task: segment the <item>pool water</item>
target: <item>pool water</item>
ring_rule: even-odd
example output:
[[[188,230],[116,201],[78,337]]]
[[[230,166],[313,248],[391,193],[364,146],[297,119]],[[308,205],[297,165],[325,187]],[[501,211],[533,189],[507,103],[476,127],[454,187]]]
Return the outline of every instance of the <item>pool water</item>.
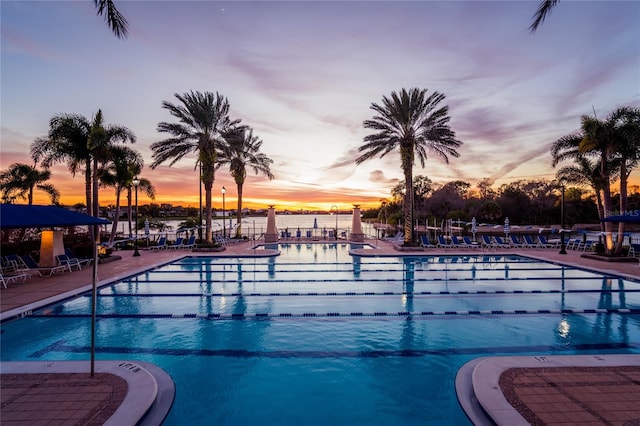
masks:
[[[454,388],[455,373],[465,362],[481,356],[502,355],[620,353],[640,353],[640,284],[634,281],[517,256],[435,256],[383,257],[351,256],[349,243],[279,244],[280,256],[265,258],[214,258],[188,257],[99,289],[96,358],[137,360],[155,363],[169,373],[176,383],[176,400],[165,424],[402,424],[470,424],[458,403]],[[2,324],[2,360],[87,360],[89,356],[91,298],[87,295],[36,311],[30,316]]]

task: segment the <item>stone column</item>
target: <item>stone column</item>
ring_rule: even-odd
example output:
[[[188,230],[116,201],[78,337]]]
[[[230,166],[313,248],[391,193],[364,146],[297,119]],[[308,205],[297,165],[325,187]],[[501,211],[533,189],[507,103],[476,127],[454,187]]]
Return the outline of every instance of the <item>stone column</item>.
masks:
[[[56,256],[65,254],[63,239],[63,231],[46,230],[41,232],[41,242],[40,251],[39,266],[44,267],[52,267],[57,265],[57,261]]]
[[[352,228],[350,238],[351,241],[356,242],[364,242],[364,234],[362,230],[361,221],[361,214],[360,210],[359,205],[354,205],[353,215],[352,220]]]
[[[267,227],[266,232],[264,238],[266,243],[274,243],[278,241],[278,232],[276,226],[275,211],[274,206],[269,206],[267,220]]]

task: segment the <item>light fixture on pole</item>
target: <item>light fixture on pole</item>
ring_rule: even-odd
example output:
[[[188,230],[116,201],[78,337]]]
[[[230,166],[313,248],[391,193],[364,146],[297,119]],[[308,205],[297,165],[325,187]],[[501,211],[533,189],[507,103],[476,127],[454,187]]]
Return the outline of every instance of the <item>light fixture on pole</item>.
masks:
[[[223,186],[221,190],[223,199],[223,214],[222,218],[223,228],[223,238],[226,238],[226,234],[225,217],[226,215],[225,210],[225,198],[226,188]]]
[[[564,231],[564,215],[565,193],[565,187],[564,183],[561,183],[561,228],[560,232],[561,246],[559,253],[560,254],[567,254],[565,246]]]
[[[135,231],[134,250],[133,257],[140,256],[138,249],[138,188],[140,181],[137,176],[133,179],[132,183],[135,189]]]

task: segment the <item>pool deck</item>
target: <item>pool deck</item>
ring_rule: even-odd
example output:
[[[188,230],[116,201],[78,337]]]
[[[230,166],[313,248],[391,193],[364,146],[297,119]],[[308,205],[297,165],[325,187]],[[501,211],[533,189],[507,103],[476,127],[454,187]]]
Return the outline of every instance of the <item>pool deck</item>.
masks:
[[[592,355],[587,358],[575,356],[537,357],[495,357],[475,360],[475,364],[462,367],[456,382],[460,403],[476,424],[550,424],[628,424],[640,424],[640,355],[626,355],[623,363],[617,355]],[[3,424],[76,424],[72,420],[88,415],[110,417],[112,424],[136,423],[141,419],[139,410],[119,410],[116,418],[112,400],[119,400],[118,406],[124,404],[117,378],[109,377],[106,384],[84,374],[64,380],[54,376],[42,377],[47,373],[54,373],[50,366],[61,362],[38,363],[6,362],[1,364],[1,403],[0,416]],[[86,292],[92,288],[93,266],[47,277],[32,276],[24,282],[12,283],[0,290],[0,319],[4,320],[27,314],[34,309]],[[568,250],[566,256],[553,249],[508,249],[486,252],[479,249],[428,249],[421,251],[399,251],[388,241],[372,240],[368,242],[377,248],[365,250],[367,255],[393,256],[410,255],[429,255],[518,254],[544,260],[603,272],[640,280],[639,263],[609,262],[581,257],[584,252]],[[229,244],[223,252],[194,252],[182,250],[140,251],[140,257],[133,257],[131,251],[115,252],[121,259],[97,265],[97,282],[98,287],[186,256],[259,256],[251,241]],[[35,393],[28,390],[42,385],[50,378],[57,392]],[[106,369],[108,374],[121,374],[122,367],[104,366],[100,360],[97,370]],[[568,393],[571,389],[587,389],[579,401]],[[88,362],[77,362],[74,368],[88,369]],[[483,407],[484,416],[472,417],[479,406]],[[165,396],[162,403],[170,406],[173,400]],[[160,379],[161,388],[167,389],[170,385]],[[563,383],[569,390],[559,388],[557,383]],[[71,403],[84,397],[83,404]],[[135,388],[129,383],[127,395]],[[68,404],[59,403],[65,395]],[[292,240],[285,243],[313,242]],[[154,419],[147,419],[148,424],[154,424]],[[150,407],[148,400],[142,406]],[[123,418],[132,420],[120,423]],[[586,366],[600,370],[588,370]],[[322,240],[313,243],[328,243]]]

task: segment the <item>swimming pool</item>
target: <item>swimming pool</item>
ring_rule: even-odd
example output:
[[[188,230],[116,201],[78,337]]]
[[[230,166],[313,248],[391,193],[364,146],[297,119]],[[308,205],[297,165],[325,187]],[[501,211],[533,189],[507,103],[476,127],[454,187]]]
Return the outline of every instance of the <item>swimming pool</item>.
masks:
[[[96,359],[126,359],[153,362],[171,375],[176,384],[176,400],[165,424],[469,424],[455,396],[454,382],[457,369],[473,358],[489,355],[640,353],[640,286],[638,282],[518,256],[497,255],[380,257],[350,256],[348,243],[279,244],[280,256],[266,258],[188,257],[99,289]],[[1,325],[2,360],[89,359],[90,301],[89,295],[34,311],[33,315]]]

